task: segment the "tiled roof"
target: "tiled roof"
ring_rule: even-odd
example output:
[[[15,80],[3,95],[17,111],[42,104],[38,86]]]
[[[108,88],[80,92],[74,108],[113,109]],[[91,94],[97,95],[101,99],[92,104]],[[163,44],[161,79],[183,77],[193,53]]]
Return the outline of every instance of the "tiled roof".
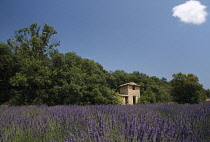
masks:
[[[119,86],[119,87],[131,85],[129,86],[141,86],[133,82],[128,82],[130,83],[126,83]]]

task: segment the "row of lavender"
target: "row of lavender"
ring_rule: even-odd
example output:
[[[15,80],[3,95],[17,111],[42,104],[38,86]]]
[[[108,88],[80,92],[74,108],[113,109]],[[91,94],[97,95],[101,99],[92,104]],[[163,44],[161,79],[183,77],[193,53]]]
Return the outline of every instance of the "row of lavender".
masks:
[[[0,106],[0,142],[27,142],[32,141],[41,142],[64,141],[81,142],[85,141],[94,142],[120,142],[124,141],[133,142],[153,142],[163,142],[184,141],[195,142],[200,141],[205,142],[210,142],[210,102],[204,102],[198,105],[187,105],[165,104],[133,105],[135,106],[106,105],[90,106],[58,106],[54,107],[38,106],[30,106],[14,107]]]

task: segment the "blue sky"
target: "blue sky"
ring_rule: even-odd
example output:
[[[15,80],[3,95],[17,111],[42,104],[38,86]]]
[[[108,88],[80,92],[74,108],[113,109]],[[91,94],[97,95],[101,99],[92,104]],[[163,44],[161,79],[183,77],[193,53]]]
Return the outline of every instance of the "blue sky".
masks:
[[[192,73],[199,77],[200,82],[206,89],[210,87],[210,19],[209,14],[205,16],[206,20],[198,24],[189,21],[189,15],[184,15],[188,19],[180,19],[183,14],[174,16],[173,7],[186,3],[182,0],[58,0],[0,0],[0,42],[6,43],[6,39],[11,38],[15,30],[29,26],[35,22],[41,25],[47,23],[55,28],[58,32],[57,38],[62,42],[58,48],[60,52],[64,53],[72,51],[76,52],[80,57],[92,59],[103,65],[106,70],[123,70],[129,73],[135,71],[139,71],[150,76],[165,77],[169,80],[172,79],[172,74],[180,72],[187,74]],[[204,10],[209,13],[210,1],[204,0],[198,1],[207,8]]]

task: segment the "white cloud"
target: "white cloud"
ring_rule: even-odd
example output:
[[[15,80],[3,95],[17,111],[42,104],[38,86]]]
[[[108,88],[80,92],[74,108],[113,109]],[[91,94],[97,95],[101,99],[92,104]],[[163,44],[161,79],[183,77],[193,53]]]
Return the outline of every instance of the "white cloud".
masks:
[[[172,11],[173,11],[173,16],[176,17],[180,18],[180,22],[181,21],[185,23],[200,24],[201,24],[205,22],[206,21],[206,17],[208,14],[206,11],[206,6],[201,4],[199,1],[193,0],[189,0],[191,1],[186,1],[185,3],[174,7]]]

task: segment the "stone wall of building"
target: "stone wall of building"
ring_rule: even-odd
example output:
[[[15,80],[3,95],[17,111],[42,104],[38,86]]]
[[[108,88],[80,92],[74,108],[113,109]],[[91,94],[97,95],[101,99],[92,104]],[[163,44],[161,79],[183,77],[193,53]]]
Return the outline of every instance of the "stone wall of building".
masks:
[[[126,86],[124,86],[120,88],[120,94],[126,94],[127,96],[128,92],[128,87]]]
[[[129,82],[131,83],[127,83],[120,86],[120,93],[122,101],[122,104],[136,104],[138,101],[140,97],[140,86],[134,83],[135,82]]]

